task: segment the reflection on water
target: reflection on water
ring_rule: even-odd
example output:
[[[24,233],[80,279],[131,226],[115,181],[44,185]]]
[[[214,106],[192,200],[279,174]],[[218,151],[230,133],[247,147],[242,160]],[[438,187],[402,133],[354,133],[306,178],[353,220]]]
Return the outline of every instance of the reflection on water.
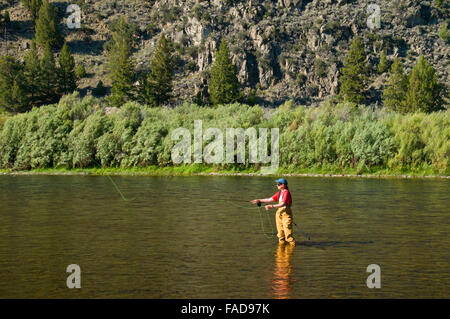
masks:
[[[292,270],[292,257],[295,247],[291,245],[287,244],[279,243],[277,248],[274,273],[272,283],[273,294],[273,298],[280,299],[284,299],[291,298],[292,284],[291,274]]]
[[[258,209],[241,209],[238,205],[249,205],[249,200],[273,195],[277,191],[271,177],[112,177],[126,198],[137,198],[133,201],[124,201],[108,178],[99,176],[0,176],[0,298],[433,298],[450,298],[450,220],[449,216],[450,196],[448,180],[402,180],[302,178],[289,178],[290,191],[293,197],[293,217],[299,227],[311,236],[311,243],[293,229],[298,245],[278,247],[277,238],[267,238],[270,222],[274,223],[274,211],[263,213],[268,215],[260,217]],[[381,266],[382,289],[367,289],[368,264],[377,264]],[[82,289],[68,289],[66,267],[77,263],[81,269]]]

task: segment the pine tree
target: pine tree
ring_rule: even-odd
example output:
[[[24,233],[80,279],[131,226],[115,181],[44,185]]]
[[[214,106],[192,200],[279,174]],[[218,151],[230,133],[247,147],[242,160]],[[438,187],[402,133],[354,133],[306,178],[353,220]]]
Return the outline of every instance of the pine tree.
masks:
[[[110,77],[112,85],[111,91],[112,95],[110,100],[114,104],[119,106],[126,102],[129,99],[133,97],[134,85],[134,76],[135,70],[133,62],[131,58],[131,50],[128,46],[127,41],[121,40],[119,44],[118,42],[111,53],[110,52],[109,63]]]
[[[133,98],[134,94],[135,67],[131,55],[131,41],[126,32],[122,32],[120,31],[126,29],[125,25],[127,24],[125,18],[121,18],[118,23],[118,26],[113,34],[112,39],[108,44],[109,58],[109,75],[112,85],[111,91],[112,95],[109,99],[112,103],[119,106],[125,103],[128,99]]]
[[[30,99],[33,104],[37,99],[41,93],[41,89],[40,85],[41,81],[40,75],[41,77],[40,61],[34,40],[31,45],[31,49],[24,57],[24,75],[26,82],[27,86],[27,90],[30,96]]]
[[[144,90],[145,102],[153,106],[158,106],[169,101],[173,90],[172,84],[173,76],[173,47],[162,33],[150,63],[150,72],[145,80],[143,84]]]
[[[364,46],[360,38],[356,37],[353,41],[347,56],[344,61],[344,65],[341,70],[342,74],[340,78],[341,87],[340,92],[341,97],[348,101],[358,103],[363,103],[365,100],[365,94],[367,89],[368,75],[368,68],[366,64],[366,55],[364,50]]]
[[[445,87],[439,82],[434,68],[430,65],[423,55],[421,55],[417,63],[412,70],[409,79],[408,90],[406,96],[406,103],[408,110],[413,112],[417,111],[430,112],[441,110],[444,102]]]
[[[14,114],[27,110],[29,104],[26,95],[22,64],[15,61],[13,57],[9,56],[0,56],[0,108]]]
[[[56,10],[47,0],[43,0],[43,2],[39,10],[39,14],[38,18],[36,22],[35,33],[36,43],[40,46],[45,48],[48,43],[52,48],[56,48],[60,47],[62,40],[62,36],[58,24]]]
[[[20,112],[24,112],[29,110],[29,101],[27,97],[26,90],[26,88],[22,79],[15,79],[15,80],[11,89],[11,103],[10,108],[12,108],[14,114],[15,113]]]
[[[37,19],[39,12],[39,10],[42,4],[42,0],[22,0],[21,2],[23,3],[24,7],[28,9],[31,15],[33,21],[35,21]]]
[[[59,67],[58,72],[59,82],[58,80],[59,86],[59,91],[63,94],[72,93],[77,87],[76,83],[75,66],[75,61],[67,44],[68,43],[64,43],[64,44],[59,57]]]
[[[11,22],[10,17],[9,11],[5,11],[3,15],[1,16],[0,17],[0,21],[2,21],[4,25],[8,25]]]
[[[112,33],[111,39],[105,44],[105,49],[109,52],[113,48],[115,44],[120,42],[123,38],[127,40],[130,47],[132,47],[136,44],[135,37],[137,30],[137,25],[128,23],[128,20],[124,16],[120,16],[117,20],[114,20],[111,24],[110,28]]]
[[[237,78],[236,68],[232,63],[226,41],[222,40],[213,65],[211,69],[210,79],[208,85],[209,92],[212,104],[219,104],[232,103],[238,100],[240,93],[240,85]]]
[[[45,48],[41,62],[41,82],[40,84],[42,89],[43,97],[47,99],[52,99],[55,97],[55,93],[57,85],[57,70],[53,53],[49,44]]]
[[[389,61],[387,60],[386,53],[383,51],[380,58],[380,61],[377,67],[377,72],[380,74],[382,74],[388,71],[389,69]]]
[[[137,75],[137,80],[138,84],[136,97],[136,101],[137,101],[142,104],[146,104],[152,106],[157,106],[153,103],[154,99],[151,86],[149,82],[150,74],[146,72],[141,72],[141,73]]]
[[[406,95],[408,88],[408,78],[404,71],[403,66],[399,58],[395,58],[391,67],[386,85],[383,91],[383,101],[384,105],[387,109],[399,112],[406,112]]]

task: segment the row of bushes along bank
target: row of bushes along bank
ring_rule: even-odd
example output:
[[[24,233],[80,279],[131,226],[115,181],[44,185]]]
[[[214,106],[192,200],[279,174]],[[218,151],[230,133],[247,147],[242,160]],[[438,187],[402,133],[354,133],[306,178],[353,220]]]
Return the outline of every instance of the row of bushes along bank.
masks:
[[[172,166],[171,151],[176,142],[171,139],[171,131],[182,126],[193,132],[194,120],[203,120],[203,132],[209,127],[216,127],[225,132],[226,128],[280,128],[280,168],[284,171],[300,171],[304,169],[327,169],[347,171],[355,169],[359,173],[377,170],[432,170],[435,174],[449,174],[450,124],[450,111],[442,111],[429,114],[417,113],[403,115],[383,110],[372,110],[349,103],[333,105],[325,104],[317,108],[294,106],[289,101],[276,110],[265,110],[257,106],[252,107],[240,104],[222,105],[212,108],[207,108],[187,103],[174,109],[151,108],[134,103],[127,103],[114,113],[103,108],[100,101],[92,97],[80,98],[76,93],[62,98],[59,104],[46,106],[9,118],[0,130],[0,168],[26,169],[60,167],[83,168],[97,166],[99,162],[104,167],[121,167]],[[233,164],[219,165],[224,169],[244,169],[254,168],[254,164],[248,164],[248,155],[246,164]]]

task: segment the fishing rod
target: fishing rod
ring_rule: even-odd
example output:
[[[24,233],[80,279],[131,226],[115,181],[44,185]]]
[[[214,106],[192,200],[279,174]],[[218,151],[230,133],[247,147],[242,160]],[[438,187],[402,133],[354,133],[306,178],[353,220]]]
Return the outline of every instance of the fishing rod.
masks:
[[[257,208],[255,207],[248,207],[236,204],[230,200],[221,200],[228,203],[236,207],[247,209],[258,209],[260,217],[261,227],[262,232],[266,238],[273,238],[275,235],[274,227],[268,214],[266,214],[268,220],[271,227],[271,233],[268,235],[265,230],[263,218],[262,216],[263,214],[261,210],[261,203],[259,200],[257,203]],[[130,199],[127,199],[121,191],[117,184],[114,181],[109,175],[105,175],[110,181],[113,185],[124,201],[133,201],[137,198]],[[293,223],[305,237],[308,241],[311,241],[310,236],[305,233],[306,232],[302,231],[296,223]],[[94,162],[101,166],[100,162],[99,164],[94,158]]]
[[[246,209],[258,209],[259,211],[260,218],[261,224],[261,228],[263,235],[267,238],[272,238],[275,236],[274,227],[271,221],[269,216],[267,214],[267,218],[271,227],[271,233],[268,235],[265,230],[264,223],[261,210],[261,203],[258,203],[258,207],[248,207],[240,205],[235,203],[230,200],[225,200],[223,199],[219,201],[222,201],[228,203],[236,207]],[[135,200],[135,198],[131,199],[127,199],[123,194],[118,186],[109,175],[105,175],[110,181],[116,189],[119,194],[124,201],[131,201]],[[94,160],[96,163],[100,165],[96,160]]]
[[[136,197],[131,199],[127,199],[123,194],[120,189],[110,176],[107,174],[106,176],[110,181],[116,189],[119,194],[120,194],[121,198],[125,201],[133,201],[137,198]],[[101,166],[101,164],[94,159],[92,160],[97,163],[97,164]]]
[[[119,188],[113,180],[109,175],[106,175],[111,182],[114,186],[124,201],[133,201],[137,198],[136,197],[131,199],[127,199],[120,190]]]

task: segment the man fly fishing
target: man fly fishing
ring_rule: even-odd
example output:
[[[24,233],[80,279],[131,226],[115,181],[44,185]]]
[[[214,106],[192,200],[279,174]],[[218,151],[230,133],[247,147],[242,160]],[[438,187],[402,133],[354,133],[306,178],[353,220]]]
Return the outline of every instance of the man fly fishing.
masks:
[[[265,203],[278,202],[278,204],[266,205],[264,209],[268,210],[272,208],[277,208],[276,215],[275,215],[277,231],[277,236],[280,243],[288,243],[291,245],[295,246],[296,242],[292,234],[292,224],[293,224],[291,207],[292,203],[292,198],[290,192],[288,188],[288,183],[285,178],[281,178],[275,181],[279,190],[276,194],[269,198],[252,200],[251,203],[260,205],[260,203]]]

